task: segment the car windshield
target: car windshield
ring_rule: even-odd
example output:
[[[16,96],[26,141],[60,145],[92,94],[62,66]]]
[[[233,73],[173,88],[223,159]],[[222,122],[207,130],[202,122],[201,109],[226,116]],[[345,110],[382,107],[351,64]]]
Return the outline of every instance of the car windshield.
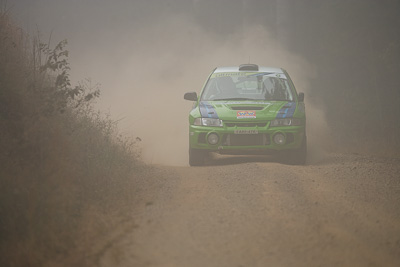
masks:
[[[215,73],[211,76],[206,85],[201,97],[201,100],[205,101],[232,100],[258,100],[281,101],[293,101],[293,95],[287,78],[283,73],[261,72],[233,72],[231,73]]]

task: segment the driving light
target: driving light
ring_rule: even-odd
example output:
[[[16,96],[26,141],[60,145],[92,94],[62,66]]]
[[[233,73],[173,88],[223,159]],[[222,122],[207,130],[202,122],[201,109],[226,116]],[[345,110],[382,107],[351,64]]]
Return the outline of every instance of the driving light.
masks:
[[[207,138],[208,143],[211,145],[215,145],[217,144],[219,140],[219,136],[215,133],[210,133]]]
[[[194,121],[194,125],[199,126],[205,126],[222,127],[222,125],[223,127],[222,120],[214,118],[196,118]]]
[[[297,126],[301,125],[301,120],[296,118],[286,118],[282,119],[276,119],[271,121],[270,126],[270,127],[285,126]]]
[[[274,135],[273,140],[276,144],[281,145],[285,144],[285,137],[282,133],[278,133]]]

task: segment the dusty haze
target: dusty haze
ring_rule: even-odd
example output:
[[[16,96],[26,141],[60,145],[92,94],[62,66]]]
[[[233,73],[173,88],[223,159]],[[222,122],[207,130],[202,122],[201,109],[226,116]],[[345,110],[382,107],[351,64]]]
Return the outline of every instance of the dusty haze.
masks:
[[[373,20],[380,16],[371,17],[372,11],[385,12],[391,8],[378,10],[371,0],[360,10],[356,1],[347,6],[338,2],[323,5],[316,1],[305,0],[295,4],[290,1],[262,1],[248,0],[238,1],[180,0],[158,1],[85,1],[16,0],[7,2],[23,26],[31,30],[39,28],[44,40],[52,33],[52,41],[68,38],[71,55],[72,78],[77,81],[87,77],[101,84],[102,94],[99,104],[100,109],[110,112],[113,118],[119,120],[123,134],[142,138],[143,157],[146,162],[171,165],[187,165],[188,133],[188,113],[193,103],[183,100],[183,94],[188,91],[200,91],[208,75],[216,66],[237,65],[250,62],[266,66],[283,67],[289,72],[298,90],[306,93],[306,99],[311,159],[321,156],[321,148],[332,148],[331,135],[339,141],[351,140],[347,145],[356,143],[356,138],[363,130],[346,133],[348,127],[355,127],[353,116],[365,114],[366,103],[372,100],[347,93],[353,91],[355,79],[361,80],[355,73],[352,77],[344,77],[339,69],[343,69],[339,58],[348,58],[354,66],[358,61],[350,60],[350,56],[325,46],[349,48],[356,55],[360,47],[356,44],[338,46],[336,42],[346,43],[346,38],[366,26],[365,21],[374,24]],[[328,134],[325,114],[329,114],[332,123],[339,126],[340,132]],[[340,23],[352,18],[352,14],[358,14],[361,18],[345,28]],[[359,107],[353,107],[353,97],[360,100]],[[329,79],[340,76],[345,78],[337,82]],[[366,118],[357,129],[369,124]],[[360,73],[366,73],[360,61]],[[348,120],[342,122],[342,110]],[[326,29],[331,29],[333,34],[326,34]],[[389,28],[383,22],[381,27]],[[349,65],[350,70],[358,69]],[[379,108],[385,106],[383,100]],[[344,16],[341,9],[347,12]]]
[[[240,266],[319,265],[400,266],[400,138],[400,15],[400,0],[332,0],[328,1],[312,0],[114,0],[0,0],[0,266]],[[186,91],[200,91],[207,77],[216,66],[249,63],[286,68],[300,93],[305,91],[306,99],[309,163],[304,166],[294,166],[262,156],[215,156],[201,168],[188,167],[188,115],[193,103],[182,98]],[[79,94],[74,85],[89,77],[93,86],[100,83],[101,95],[99,100],[84,86]],[[64,39],[68,40],[69,57],[63,52],[63,42],[55,49],[55,45]],[[39,36],[51,49],[43,51],[35,40]],[[141,147],[143,162],[139,159],[136,144]],[[47,64],[44,56],[53,54]],[[129,140],[142,140],[132,146]],[[103,112],[94,112],[92,104]],[[108,112],[113,119],[102,118]]]
[[[109,106],[112,112],[124,118],[121,122],[125,131],[139,136],[142,140],[144,158],[147,162],[174,165],[187,165],[188,137],[188,113],[193,103],[183,100],[183,94],[188,91],[195,91],[199,92],[207,77],[214,67],[228,65],[238,65],[249,60],[261,64],[275,66],[283,66],[289,70],[300,90],[307,91],[307,80],[311,74],[310,67],[305,60],[284,50],[271,38],[266,30],[259,26],[255,26],[244,34],[235,34],[223,40],[217,40],[198,27],[187,17],[179,16],[164,22],[162,26],[151,28],[137,34],[136,38],[147,41],[143,46],[136,46],[120,69],[112,86],[116,94],[109,98],[104,98],[101,104],[105,107]]]
[[[194,1],[192,6],[185,4],[181,1],[157,2],[129,4],[123,1],[115,2],[111,5],[103,2],[91,12],[84,13],[91,6],[86,3],[76,3],[75,7],[79,13],[72,16],[74,9],[65,7],[71,18],[83,19],[81,28],[87,29],[86,35],[78,28],[75,36],[71,34],[70,47],[74,80],[82,79],[87,72],[94,82],[99,82],[102,87],[102,96],[98,104],[102,110],[109,111],[114,118],[119,120],[123,133],[135,137],[141,137],[142,154],[145,161],[150,163],[174,165],[187,165],[188,137],[188,113],[193,103],[183,100],[183,94],[188,91],[200,91],[209,73],[217,66],[237,65],[250,62],[261,65],[283,67],[288,70],[299,91],[305,92],[307,97],[308,80],[315,72],[306,60],[284,49],[261,24],[246,22],[244,17],[237,17],[235,28],[228,24],[216,25],[220,32],[208,31],[205,26],[208,18],[196,15],[196,10],[201,12],[201,8],[212,8],[212,2],[208,6],[200,5]],[[53,12],[48,3],[42,7],[47,14]],[[238,2],[233,5],[236,10],[245,8],[242,3]],[[189,9],[190,13],[181,12],[179,4]],[[69,21],[65,13],[61,18],[64,22]],[[70,26],[79,27],[76,21]],[[74,44],[76,38],[81,48]],[[312,115],[309,124],[314,124]],[[64,7],[57,7],[61,11]],[[127,9],[132,11],[131,15]]]

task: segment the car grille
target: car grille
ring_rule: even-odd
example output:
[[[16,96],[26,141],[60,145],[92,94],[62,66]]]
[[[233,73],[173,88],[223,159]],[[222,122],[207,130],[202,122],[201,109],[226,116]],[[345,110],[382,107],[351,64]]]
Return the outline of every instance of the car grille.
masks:
[[[233,110],[261,110],[265,109],[265,106],[258,106],[260,107],[254,106],[234,106],[230,108]]]
[[[269,145],[270,143],[270,138],[268,134],[226,134],[223,139],[222,144],[226,146],[260,146]]]
[[[257,127],[255,126],[261,127],[265,127],[267,124],[267,122],[247,123],[249,122],[225,122],[227,123],[223,123],[228,127]]]

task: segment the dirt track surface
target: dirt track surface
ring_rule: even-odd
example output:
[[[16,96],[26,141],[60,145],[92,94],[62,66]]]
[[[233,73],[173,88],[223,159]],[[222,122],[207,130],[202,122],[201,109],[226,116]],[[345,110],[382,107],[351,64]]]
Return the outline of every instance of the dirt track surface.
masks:
[[[368,157],[357,155],[335,155],[305,166],[286,165],[261,157],[214,157],[211,165],[204,167],[158,167],[155,177],[142,179],[138,185],[138,202],[133,205],[133,217],[128,220],[128,224],[103,236],[108,242],[98,242],[95,265],[104,266],[332,266],[400,266],[400,160]]]

